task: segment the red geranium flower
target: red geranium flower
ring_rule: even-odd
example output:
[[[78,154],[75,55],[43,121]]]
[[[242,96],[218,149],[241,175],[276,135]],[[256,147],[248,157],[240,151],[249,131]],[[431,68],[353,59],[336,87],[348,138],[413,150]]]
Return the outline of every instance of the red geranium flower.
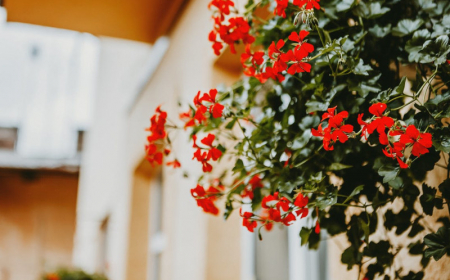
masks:
[[[280,222],[281,220],[281,212],[276,208],[271,208],[268,210],[269,218],[269,219],[275,222]]]
[[[368,130],[368,123],[362,120],[362,118],[364,114],[358,114],[358,120],[357,118],[358,123],[361,127],[362,131],[361,134],[361,138],[365,138],[363,139],[367,140],[369,135]]]
[[[306,55],[303,55],[306,57],[308,54],[314,51],[314,46],[311,44],[303,41],[308,34],[309,36],[309,32],[304,30],[302,30],[298,33],[294,32],[292,32],[288,38],[290,40],[298,43],[299,44],[295,47]]]
[[[199,97],[200,93],[200,91],[197,95],[194,100],[194,102],[198,108],[202,108],[199,114],[201,121],[206,120],[206,118],[203,114],[208,110],[206,106],[204,106],[202,102],[206,101],[206,102],[211,103],[213,104],[209,107],[209,111],[214,118],[217,118],[222,116],[222,114],[224,107],[222,104],[216,102],[217,90],[215,89],[211,89],[208,93],[204,93],[202,97],[201,98]],[[200,119],[199,122],[201,123]]]
[[[292,224],[290,223],[296,220],[296,219],[295,215],[290,212],[290,213],[287,214],[282,220],[283,224],[287,226],[289,226]]]
[[[261,204],[262,208],[269,208],[271,207],[267,205],[267,203],[273,201],[278,200],[278,192],[275,192],[274,195],[269,195],[265,197],[262,199],[262,203]]]
[[[310,72],[311,70],[311,65],[303,61],[304,57],[305,59],[307,55],[307,53],[306,53],[300,49],[295,49],[293,50],[289,50],[286,54],[282,54],[281,57],[282,61],[287,62],[293,62],[293,64],[288,68],[287,72],[292,75],[296,73],[306,72]]]
[[[277,208],[281,208],[284,212],[287,212],[289,210],[290,206],[290,202],[286,197],[282,197],[282,199],[281,197],[276,205]]]
[[[264,229],[265,227],[266,231],[270,231],[273,227],[273,223],[271,222],[266,222],[264,225]]]
[[[279,80],[277,81],[281,82],[285,80],[284,74],[283,76],[279,71],[277,71],[275,67],[266,66],[265,71],[262,76],[264,79],[268,79],[270,78],[274,80]],[[264,81],[265,83],[265,80]]]
[[[208,8],[211,9],[211,6],[215,6],[222,15],[229,15],[230,13],[230,7],[232,7],[234,6],[234,2],[229,0],[213,0],[209,3]]]
[[[307,216],[309,212],[308,208],[306,207],[309,201],[309,199],[307,196],[303,196],[303,194],[301,193],[299,193],[296,198],[294,202],[294,205],[301,209],[296,211],[297,216],[298,216],[301,218],[303,218]]]
[[[280,39],[275,45],[275,42],[272,42],[268,49],[268,54],[271,59],[275,59],[278,55],[282,54],[281,48],[285,45],[285,44],[284,40]]]
[[[386,116],[382,116],[387,107],[387,105],[383,103],[377,103],[369,107],[369,112],[376,116],[378,118],[376,118],[368,125],[367,129],[367,133],[372,134],[376,129],[379,134],[379,140],[380,144],[385,145],[389,144],[388,143],[388,139],[385,131],[387,127],[388,128],[391,128],[394,124],[394,120],[391,118]]]
[[[408,166],[402,159],[402,158],[404,155],[405,144],[400,142],[396,142],[392,145],[394,146],[388,145],[383,151],[383,153],[388,157],[393,159],[397,159],[398,162],[401,168],[408,168]]]
[[[174,170],[176,168],[180,168],[181,166],[180,162],[179,161],[175,159],[174,161],[168,162],[165,164],[168,166],[173,166]]]
[[[214,161],[216,161],[221,157],[222,153],[219,149],[213,146],[213,142],[215,138],[216,137],[212,134],[208,134],[206,137],[201,140],[201,143],[209,147],[208,151],[202,152],[203,148],[199,147],[196,143],[197,136],[193,134],[193,147],[198,149],[194,152],[193,159],[196,159],[203,164],[202,165],[203,172],[210,172],[212,169],[212,165],[207,162],[211,159]]]
[[[200,124],[206,121],[207,121],[207,117],[203,114],[205,114],[207,110],[207,107],[202,105],[200,105],[197,109],[194,116],[194,119],[198,121],[199,123]]]
[[[241,217],[243,217],[243,226],[247,227],[247,229],[251,232],[252,232],[255,230],[253,229],[257,227],[257,222],[250,219],[253,217],[253,213],[249,212],[244,212],[242,215],[242,209],[241,207],[239,212]]]
[[[277,5],[274,11],[274,14],[280,16],[282,16],[284,19],[286,16],[285,10],[288,6],[288,0],[276,0]]]
[[[212,47],[214,51],[215,55],[219,56],[220,54],[221,49],[223,48],[223,44],[220,42],[216,40],[217,36],[216,30],[215,32],[214,30],[209,33],[209,41],[213,42],[213,46]]]
[[[219,191],[211,186],[207,191],[205,191],[203,186],[197,184],[196,188],[192,189],[191,190],[191,195],[196,199],[197,203],[198,206],[202,208],[204,212],[214,214],[212,215],[217,215],[219,212],[218,208],[214,205],[214,200],[216,200],[216,196]]]
[[[315,230],[314,230],[316,234],[319,234],[321,229],[320,228],[319,220],[317,220],[316,223]]]
[[[301,8],[302,7],[305,5],[306,5],[305,9],[309,10],[314,8],[316,9],[320,9],[320,5],[317,3],[321,1],[319,0],[294,0],[293,3],[295,5],[296,5]]]
[[[299,193],[296,198],[294,202],[294,205],[300,208],[302,208],[306,207],[309,201],[309,198],[307,196],[303,196],[303,194],[301,193]]]
[[[264,61],[264,57],[263,59],[264,53],[265,52],[259,51],[252,53],[251,50],[251,45],[249,44],[247,44],[245,49],[245,53],[241,54],[241,62],[244,66],[245,64],[245,63],[250,57],[251,61],[250,62],[254,65],[261,65]]]
[[[425,154],[429,152],[428,147],[429,149],[432,145],[432,137],[430,133],[420,133],[420,131],[413,125],[409,125],[406,129],[405,134],[401,135],[400,138],[400,142],[404,144],[412,144],[413,147],[411,153],[415,156],[419,157],[420,155]]]
[[[257,222],[256,221],[244,218],[243,221],[243,226],[247,227],[248,231],[250,232],[254,232],[254,228],[258,227],[257,226]]]
[[[254,175],[249,181],[247,186],[244,189],[241,195],[243,197],[248,197],[251,199],[253,199],[254,195],[253,191],[257,188],[262,188],[263,186],[261,179],[258,175]]]
[[[342,143],[347,142],[348,138],[347,134],[353,133],[353,125],[343,125],[344,118],[348,118],[348,111],[343,111],[337,114],[335,112],[336,107],[327,110],[327,112],[323,114],[321,121],[328,120],[328,125],[324,130],[322,127],[322,123],[320,123],[317,130],[313,128],[311,130],[313,136],[319,137],[323,137],[323,141],[324,149],[329,151],[334,149],[333,144],[339,140]]]

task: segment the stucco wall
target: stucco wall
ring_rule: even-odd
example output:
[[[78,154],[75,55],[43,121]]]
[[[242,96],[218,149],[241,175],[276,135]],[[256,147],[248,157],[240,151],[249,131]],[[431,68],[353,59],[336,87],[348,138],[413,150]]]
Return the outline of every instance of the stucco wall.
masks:
[[[236,213],[225,223],[221,217],[212,217],[204,214],[190,195],[189,190],[196,186],[196,180],[201,172],[200,164],[192,161],[193,150],[188,142],[187,133],[177,133],[173,151],[183,165],[181,170],[163,169],[164,191],[164,208],[165,218],[162,225],[167,235],[167,244],[162,259],[162,279],[193,279],[197,280],[232,279],[240,279],[240,230],[241,226]],[[192,103],[192,99],[199,90],[206,92],[210,89],[216,87],[218,82],[229,84],[238,78],[237,73],[224,71],[214,66],[217,59],[212,50],[207,38],[212,25],[207,7],[209,1],[205,0],[190,1],[170,36],[170,46],[162,62],[147,86],[146,90],[134,106],[129,119],[130,130],[128,147],[132,165],[136,166],[143,159],[143,148],[147,133],[142,129],[149,125],[149,118],[159,104],[173,117],[177,117],[179,113],[188,107],[178,108],[177,104],[178,100],[185,104]],[[187,179],[183,177],[184,170],[190,175]]]
[[[103,271],[113,280],[118,279],[125,279],[126,262],[131,181],[132,174],[128,173],[126,144],[128,135],[127,118],[129,106],[135,96],[139,81],[151,49],[150,45],[131,41],[101,37],[100,42],[101,47],[100,52],[98,83],[93,120],[90,131],[86,136],[83,157],[80,171],[79,200],[77,206],[77,225],[75,239],[73,259],[73,264],[90,272]],[[102,246],[101,224],[108,218],[106,252],[101,252]],[[98,257],[106,253],[105,261]]]
[[[75,215],[78,179],[77,174],[71,175],[65,174],[34,171],[1,171],[0,172],[0,280],[13,280],[17,279],[30,280],[37,279],[44,271],[55,269],[60,266],[67,266],[71,265],[73,242],[73,237],[75,229]]]

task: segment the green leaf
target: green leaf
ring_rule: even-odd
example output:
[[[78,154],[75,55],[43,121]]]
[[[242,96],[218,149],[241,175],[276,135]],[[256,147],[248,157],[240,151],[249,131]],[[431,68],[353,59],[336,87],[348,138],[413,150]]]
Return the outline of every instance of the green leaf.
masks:
[[[392,33],[394,36],[401,37],[411,34],[415,31],[424,23],[421,19],[417,19],[413,21],[409,19],[404,19],[400,21],[399,21],[397,26],[392,29]]]
[[[400,170],[399,167],[388,166],[384,165],[378,170],[378,174],[383,177],[383,183],[387,183],[395,179],[397,176]]]
[[[393,92],[397,93],[395,94],[398,95],[403,94],[404,92],[404,90],[406,82],[406,77],[402,77],[402,78],[398,86],[394,88]]]
[[[224,219],[227,220],[233,211],[234,209],[232,205],[231,201],[227,201],[226,204],[224,214]]]
[[[245,176],[247,173],[245,169],[243,161],[240,159],[238,159],[235,164],[235,165],[232,170],[233,172],[233,174],[241,172],[239,173],[241,173],[241,177]]]
[[[447,54],[450,53],[450,48],[448,45],[449,39],[448,35],[442,35],[434,40],[429,40],[425,42],[421,51],[419,52],[422,56],[419,62],[424,63],[429,63],[434,61],[434,64],[437,66],[446,63],[447,58]]]
[[[353,197],[358,194],[364,189],[364,185],[360,185],[356,187],[346,199],[343,203],[345,204],[346,203]]]
[[[379,38],[383,38],[389,34],[391,30],[392,25],[391,24],[385,25],[387,26],[382,27],[378,25],[374,25],[373,27],[369,28],[369,33],[373,36]]]
[[[339,163],[332,163],[328,168],[329,170],[334,171],[346,169],[353,167],[351,165],[347,165]]]
[[[369,237],[370,233],[369,226],[364,220],[360,219],[359,220],[360,226],[363,231],[364,235],[364,241],[367,243],[369,243]]]
[[[305,227],[302,227],[301,231],[300,231],[299,235],[301,239],[301,246],[305,245],[306,244],[307,244],[309,237],[312,231],[313,230]]]
[[[367,19],[372,19],[377,18],[383,15],[391,9],[387,7],[382,7],[380,2],[374,2],[366,3],[361,1],[359,5],[353,10],[355,15],[360,16]]]
[[[337,203],[337,193],[338,191],[337,187],[333,186],[328,186],[326,190],[324,195],[322,196],[317,197],[316,202],[316,206],[319,207],[320,210],[322,210]]]
[[[445,127],[443,128],[439,128],[434,130],[433,137],[432,136],[433,145],[438,151],[442,151],[446,153],[450,153],[450,127]]]
[[[436,118],[437,115],[439,115],[438,117],[442,118],[442,112],[448,108],[450,104],[450,92],[446,92],[446,93],[436,95],[435,97],[427,101],[424,105],[428,110],[428,111],[432,112],[433,116]]]
[[[317,173],[311,175],[309,181],[312,182],[316,183],[317,184],[323,181],[326,178],[323,175],[323,174],[321,171]]]
[[[237,120],[237,118],[233,118],[230,122],[229,121],[225,127],[227,129],[232,129],[234,126]]]
[[[339,12],[348,10],[355,5],[356,0],[342,0],[341,2],[340,0],[336,7],[336,10]]]
[[[432,37],[431,36],[430,32],[426,29],[421,29],[423,30],[419,30],[415,31],[411,39],[406,43],[405,48],[405,49],[409,54],[408,60],[411,62],[419,62],[422,58],[423,54],[419,53],[423,48],[423,44],[428,40]]]
[[[372,67],[368,65],[364,65],[364,63],[362,59],[359,59],[358,63],[353,70],[353,74],[354,73],[357,75],[363,75],[367,76],[370,74],[367,72],[372,70]]]
[[[316,100],[315,101],[313,96],[313,99],[306,102],[306,108],[307,106],[306,112],[309,113],[315,112],[318,111],[325,111],[329,108],[330,104],[329,102],[324,102]]]
[[[427,258],[433,257],[437,261],[442,258],[446,254],[450,254],[450,238],[449,229],[445,227],[440,227],[436,233],[427,234],[424,238],[424,243],[428,248],[425,250],[424,255]]]
[[[418,4],[422,10],[427,11],[431,11],[435,9],[436,7],[436,3],[434,3],[434,0],[417,0]]]
[[[403,77],[400,82],[400,83],[396,88],[395,86],[394,90],[390,89],[380,92],[374,102],[379,102],[386,103],[391,99],[396,96],[403,94],[406,82],[406,77]]]

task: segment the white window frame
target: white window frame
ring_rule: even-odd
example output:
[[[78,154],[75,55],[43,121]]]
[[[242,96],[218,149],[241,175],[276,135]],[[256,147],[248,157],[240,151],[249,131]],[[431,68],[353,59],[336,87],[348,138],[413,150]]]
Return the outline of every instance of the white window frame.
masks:
[[[288,238],[289,280],[326,280],[330,279],[328,271],[329,271],[327,264],[327,251],[324,232],[322,232],[322,241],[318,251],[310,250],[305,246],[300,246],[301,242],[299,234],[300,231],[303,226],[307,226],[307,219],[296,220],[292,225],[288,227]],[[257,233],[251,233],[244,227],[241,228],[241,254],[242,258],[241,263],[241,280],[257,280],[256,273],[256,257],[255,253],[256,249],[255,239],[257,243]]]

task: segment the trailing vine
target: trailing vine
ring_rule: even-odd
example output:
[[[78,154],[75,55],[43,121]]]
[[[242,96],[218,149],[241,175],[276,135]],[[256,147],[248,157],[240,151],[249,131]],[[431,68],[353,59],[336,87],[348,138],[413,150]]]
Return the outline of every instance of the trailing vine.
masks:
[[[212,0],[209,7],[212,12],[212,30],[208,38],[217,56],[227,47],[236,54],[235,45],[242,44],[246,49],[240,56],[245,76],[229,88],[211,90],[207,93],[197,92],[189,111],[179,114],[184,124],[169,120],[166,113],[158,107],[148,130],[147,159],[152,163],[181,167],[181,163],[172,156],[170,134],[176,130],[190,130],[194,159],[204,173],[190,193],[205,212],[217,215],[222,212],[226,220],[235,209],[242,215],[243,225],[251,232],[258,230],[260,238],[277,223],[287,227],[299,219],[308,219],[310,227],[303,227],[299,233],[303,244],[314,250],[319,246],[322,230],[326,230],[331,237],[346,234],[349,245],[342,253],[341,261],[350,269],[356,266],[364,279],[423,279],[425,270],[405,271],[394,264],[401,251],[422,257],[420,263],[422,268],[450,253],[450,167],[449,163],[450,143],[450,63],[449,58],[450,4],[447,0],[403,0],[381,1],[359,0],[259,0],[249,0],[245,7],[238,7],[231,0]],[[433,187],[423,182],[429,171],[444,169],[447,178]],[[437,213],[438,231],[429,225],[426,217]],[[222,171],[218,161],[231,161],[233,169]],[[397,243],[393,235],[401,236],[406,246]],[[224,211],[219,210],[217,203],[225,203]]]

